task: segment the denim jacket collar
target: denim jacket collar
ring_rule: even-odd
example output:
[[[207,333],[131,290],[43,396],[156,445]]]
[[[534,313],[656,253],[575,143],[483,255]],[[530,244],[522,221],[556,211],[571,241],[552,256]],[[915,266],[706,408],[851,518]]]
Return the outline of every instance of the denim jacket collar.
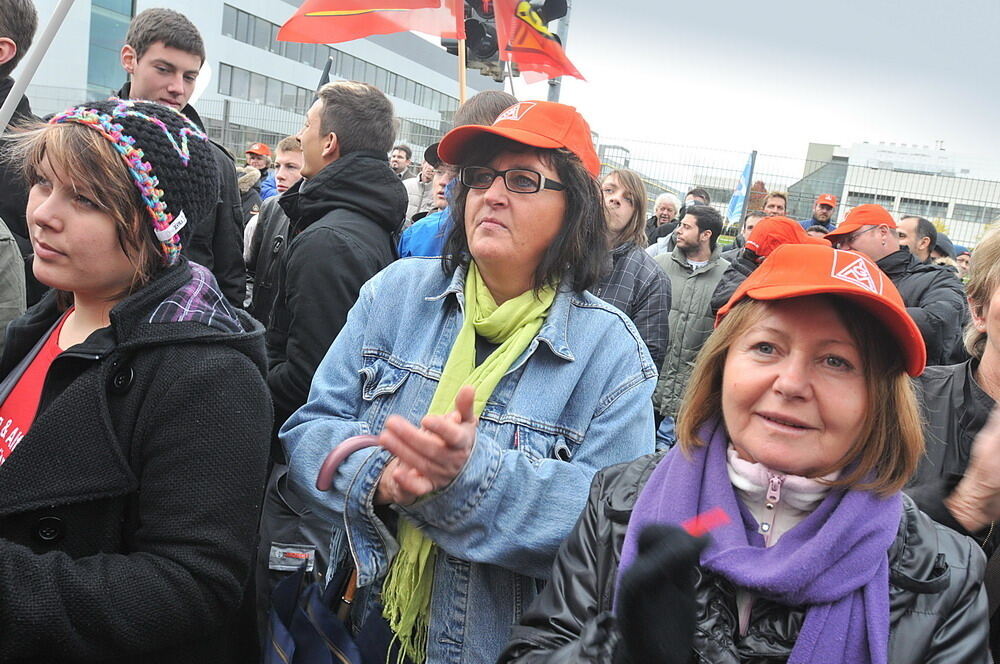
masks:
[[[555,355],[567,361],[575,361],[575,357],[570,348],[568,340],[569,317],[574,293],[565,279],[560,285],[555,298],[544,323],[526,353],[532,353],[540,341],[546,343]],[[440,294],[426,297],[426,301],[436,301],[451,295],[455,296],[464,313],[464,287],[469,263],[462,263],[457,268],[446,288]],[[520,360],[514,364],[520,364]]]

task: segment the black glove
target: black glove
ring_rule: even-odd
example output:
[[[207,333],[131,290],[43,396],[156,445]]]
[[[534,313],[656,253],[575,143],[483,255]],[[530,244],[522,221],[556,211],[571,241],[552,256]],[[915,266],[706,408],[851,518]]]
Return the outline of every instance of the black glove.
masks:
[[[642,530],[639,537],[637,557],[622,577],[616,605],[616,610],[621,639],[617,646],[615,664],[685,664],[690,661],[696,609],[695,592],[695,576],[700,554],[709,541],[706,537],[694,538],[679,527],[666,525],[649,525]]]

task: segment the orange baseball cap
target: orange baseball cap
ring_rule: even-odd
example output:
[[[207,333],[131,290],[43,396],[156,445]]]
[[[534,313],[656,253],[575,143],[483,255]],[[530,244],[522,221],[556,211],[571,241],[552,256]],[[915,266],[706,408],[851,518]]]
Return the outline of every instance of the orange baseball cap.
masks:
[[[891,281],[874,262],[862,254],[815,245],[786,244],[776,248],[771,254],[739,287],[727,303],[717,313],[716,326],[735,304],[746,298],[764,301],[772,301],[819,294],[835,295],[848,300],[866,310],[882,323],[903,350],[906,370],[910,376],[918,376],[923,372],[926,362],[926,349],[920,330],[909,314],[899,293]]]
[[[554,102],[540,101],[525,101],[513,105],[502,112],[491,126],[467,125],[454,128],[443,137],[438,147],[438,155],[445,162],[451,164],[462,164],[469,144],[482,135],[496,135],[533,147],[550,149],[565,148],[580,158],[586,169],[596,178],[600,172],[600,160],[595,150],[589,125],[574,107]]]
[[[260,142],[256,142],[251,144],[246,150],[246,154],[254,154],[262,156],[271,156],[271,151],[268,145]]]
[[[820,194],[815,201],[815,205],[819,205],[824,204],[833,207],[837,207],[837,199],[834,195],[830,194]]]
[[[850,211],[844,220],[831,232],[823,236],[832,242],[836,242],[838,237],[846,235],[866,226],[879,226],[884,225],[890,228],[896,228],[897,226],[891,214],[883,206],[876,204],[866,204],[857,206]]]
[[[785,244],[804,244],[819,245],[829,247],[831,243],[824,239],[810,236],[804,231],[799,223],[787,217],[780,216],[762,218],[754,227],[746,241],[746,248],[753,252],[759,257],[764,258],[768,256],[778,247]]]

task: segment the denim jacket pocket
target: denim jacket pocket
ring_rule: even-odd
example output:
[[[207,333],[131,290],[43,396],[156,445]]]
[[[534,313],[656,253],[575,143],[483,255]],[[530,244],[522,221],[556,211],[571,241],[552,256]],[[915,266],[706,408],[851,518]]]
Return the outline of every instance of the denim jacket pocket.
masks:
[[[546,459],[553,459],[567,462],[571,461],[577,445],[568,440],[565,436],[540,431],[521,425],[515,427],[514,440],[514,447],[518,449],[535,465]]]
[[[410,374],[408,370],[393,365],[383,358],[370,358],[366,357],[364,366],[360,371],[363,380],[362,391],[362,397],[368,409],[364,419],[369,422],[372,431],[380,431],[386,417],[393,412],[400,412],[399,404],[396,403],[397,397]]]

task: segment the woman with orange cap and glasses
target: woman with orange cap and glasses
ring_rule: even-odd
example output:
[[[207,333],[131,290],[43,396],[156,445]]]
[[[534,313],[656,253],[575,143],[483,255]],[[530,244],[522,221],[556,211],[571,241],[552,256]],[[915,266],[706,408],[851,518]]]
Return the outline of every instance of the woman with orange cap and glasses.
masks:
[[[451,207],[455,221],[442,258],[399,260],[368,282],[316,373],[307,403],[284,424],[281,433],[295,490],[332,525],[331,570],[354,564],[359,588],[350,620],[371,661],[386,661],[386,642],[411,661],[450,664],[493,662],[505,644],[507,634],[546,579],[557,550],[584,505],[591,477],[601,468],[653,452],[653,412],[650,400],[657,372],[642,339],[625,314],[586,291],[598,279],[607,250],[607,230],[597,178],[600,166],[586,122],[572,107],[546,102],[523,102],[506,109],[491,126],[460,126],[444,136],[437,150],[444,162],[462,167]],[[330,491],[319,490],[316,477],[329,451],[353,449],[362,434],[377,434],[376,446],[351,452],[333,474]]]
[[[989,662],[986,599],[981,583],[985,560],[973,541],[933,522],[900,492],[924,450],[918,412],[909,377],[921,374],[926,357],[921,335],[889,280],[868,257],[817,245],[784,245],[778,248],[744,281],[718,315],[717,327],[698,357],[678,423],[680,450],[601,471],[595,478],[587,508],[557,557],[550,582],[517,627],[501,662],[843,662],[879,664],[913,662]],[[710,532],[710,538],[695,538],[683,531]]]

